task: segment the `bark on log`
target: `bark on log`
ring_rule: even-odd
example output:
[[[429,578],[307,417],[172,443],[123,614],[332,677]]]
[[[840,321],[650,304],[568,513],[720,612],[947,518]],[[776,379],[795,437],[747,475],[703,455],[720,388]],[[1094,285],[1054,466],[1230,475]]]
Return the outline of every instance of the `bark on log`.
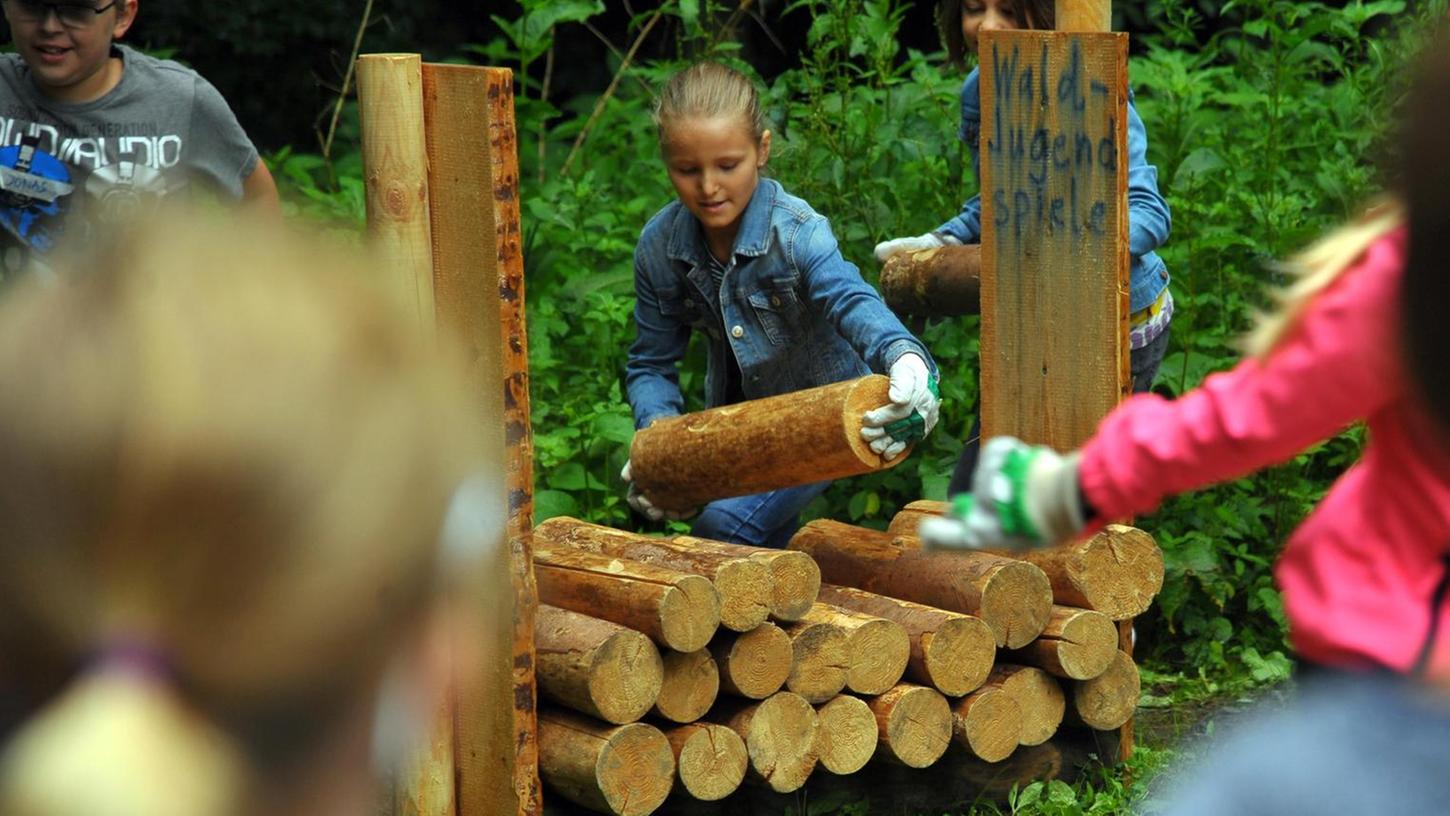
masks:
[[[708,647],[718,667],[721,689],[731,694],[751,699],[762,700],[780,691],[790,673],[794,658],[792,641],[786,633],[774,624],[766,623],[749,632],[740,634],[732,633],[720,633]]]
[[[679,780],[687,793],[699,801],[714,801],[725,798],[736,790],[743,780],[748,764],[748,756],[744,740],[728,727],[712,723],[696,722],[673,727],[664,731],[674,753]]]
[[[953,703],[953,733],[957,743],[978,758],[988,762],[999,762],[1012,754],[1021,742],[1023,723],[1023,712],[1015,697],[999,686],[990,686],[981,689]]]
[[[1122,651],[1117,651],[1106,671],[1091,680],[1072,682],[1072,720],[1098,730],[1110,730],[1119,728],[1130,720],[1136,708],[1141,689],[1141,682],[1138,670],[1132,658]]]
[[[903,677],[911,653],[911,640],[904,626],[885,617],[853,610],[842,606],[817,602],[801,621],[832,624],[846,632],[846,689],[857,694],[874,695],[883,693],[898,683]]]
[[[883,298],[891,309],[899,314],[926,317],[951,317],[980,313],[981,244],[970,244],[896,253],[883,264],[879,279]]]
[[[734,631],[747,632],[765,621],[770,611],[771,578],[768,565],[752,559],[745,553],[730,554],[703,550],[678,539],[652,537],[594,524],[567,517],[555,517],[540,523],[535,530],[535,540],[539,546],[566,546],[599,554],[650,564],[672,570],[704,576],[712,581],[719,596],[721,625]]]
[[[821,582],[821,573],[814,561],[804,553],[723,542],[681,535],[673,540],[689,549],[732,557],[745,557],[765,565],[769,571],[769,615],[779,621],[796,621],[808,611],[816,599]]]
[[[933,689],[903,682],[884,694],[866,699],[876,719],[879,745],[886,756],[909,767],[924,768],[936,762],[945,752],[951,741],[953,725],[951,709],[945,697]]]
[[[1163,555],[1152,536],[1142,530],[1126,525],[1110,524],[1095,535],[1057,547],[1023,552],[1001,550],[997,554],[1029,562],[1044,570],[1051,584],[1055,603],[1098,611],[1115,621],[1127,620],[1145,612],[1162,587],[1164,572]],[[921,500],[909,504],[893,518],[888,530],[898,537],[892,543],[910,549],[918,549],[921,543],[915,537],[915,530],[923,516],[944,514],[947,507],[945,502]]]
[[[623,724],[639,720],[654,706],[662,688],[663,667],[660,655],[653,643],[643,634],[612,623],[541,603],[535,619],[536,671],[540,692],[573,709],[614,724]]]
[[[779,793],[789,793],[802,787],[817,763],[816,737],[819,726],[817,715],[811,705],[798,695],[784,690],[757,704],[724,699],[709,716],[711,721],[727,725],[744,739],[750,763],[748,775]]]
[[[719,499],[857,475],[889,468],[907,458],[903,455],[888,462],[872,451],[860,435],[864,413],[888,403],[888,377],[872,375],[858,379],[730,405],[660,420],[648,428],[636,432],[629,455],[635,485],[663,510],[688,510]]]
[[[653,711],[656,715],[672,722],[683,723],[693,722],[709,711],[717,696],[720,685],[719,673],[715,662],[708,650],[702,649],[695,652],[667,652],[663,657],[663,680]]]
[[[709,642],[719,625],[719,600],[712,584],[704,577],[561,547],[537,547],[533,555],[540,602],[601,618],[644,633],[661,645],[682,652],[698,651]]]
[[[979,617],[992,629],[997,645],[1015,649],[1025,645],[1040,634],[1047,621],[1052,603],[1051,587],[1041,569],[1021,561],[978,552],[922,552],[891,545],[894,536],[829,520],[814,520],[803,526],[792,539],[789,547],[811,554],[827,581]]]
[[[996,642],[991,629],[985,622],[973,616],[947,611],[854,588],[823,585],[819,595],[821,602],[894,621],[902,625],[911,640],[906,675],[913,680],[934,687],[946,696],[957,697],[973,691],[985,680],[995,660]]]
[[[874,754],[878,743],[877,727],[874,715],[869,706],[862,699],[844,694],[835,697],[816,708],[819,724],[816,747],[820,766],[831,773],[839,775],[852,774],[864,767]]]
[[[1105,615],[1095,611],[1054,605],[1047,625],[1041,635],[1022,649],[1007,652],[1003,657],[1006,662],[1038,667],[1058,677],[1075,680],[1091,679],[1106,671],[1118,651],[1118,633],[1116,625]]]
[[[609,726],[571,712],[542,707],[538,715],[540,768],[541,775],[556,791],[571,801],[595,810],[620,816],[647,816],[663,803],[671,790],[675,773],[674,756],[668,741],[658,729],[643,723]]]
[[[999,663],[993,670],[983,687],[1000,688],[1014,698],[1020,707],[1022,718],[1020,745],[1038,745],[1050,739],[1057,731],[1063,720],[1066,704],[1065,693],[1055,678],[1040,669],[1033,667]]]
[[[811,621],[809,617],[782,627],[791,640],[793,655],[791,669],[786,681],[787,689],[801,696],[810,703],[821,703],[840,693],[845,687],[847,679],[847,654],[848,636],[845,630],[831,622]]]

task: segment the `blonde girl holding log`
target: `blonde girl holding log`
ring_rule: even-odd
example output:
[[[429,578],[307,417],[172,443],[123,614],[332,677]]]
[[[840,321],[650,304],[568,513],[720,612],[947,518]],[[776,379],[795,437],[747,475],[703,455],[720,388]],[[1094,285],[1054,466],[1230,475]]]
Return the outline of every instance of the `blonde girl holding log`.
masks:
[[[707,408],[781,394],[875,373],[890,374],[890,403],[866,413],[863,434],[876,452],[892,459],[934,426],[938,409],[935,364],[922,343],[909,333],[841,252],[826,218],[762,173],[771,152],[771,132],[764,127],[757,90],[746,76],[719,63],[701,62],[675,75],[663,88],[654,111],[663,163],[678,197],[647,222],[635,250],[636,334],[626,366],[626,386],[637,429],[684,410],[678,370],[692,331],[705,335],[708,350],[704,401]],[[710,502],[694,520],[691,533],[699,537],[764,546],[783,546],[796,527],[799,511],[829,485],[824,482]],[[628,463],[623,470],[631,506],[653,520],[664,517],[653,499],[635,488]]]
[[[364,264],[261,230],[175,218],[130,231],[62,264],[64,284],[21,281],[0,304],[0,702],[0,812],[12,816],[226,816],[369,813],[376,790],[370,767],[400,755],[446,674],[438,658],[438,576],[469,568],[493,539],[486,533],[439,541],[450,505],[489,506],[453,497],[478,460],[464,393],[453,371],[386,300],[354,280]]]
[[[1166,353],[1174,307],[1166,265],[1155,251],[1167,240],[1172,222],[1169,207],[1157,188],[1157,168],[1148,162],[1146,128],[1138,113],[1129,90],[1127,131],[1130,280],[1130,366],[1134,393],[1148,391]],[[980,32],[1019,29],[1051,30],[1055,27],[1055,0],[939,0],[936,22],[953,65],[961,66],[967,53],[977,56]],[[981,241],[981,196],[973,194],[963,205],[959,213],[926,234],[883,241],[874,248],[877,259],[885,262],[892,254]],[[960,91],[960,122],[958,135],[968,148],[974,173],[979,177],[979,142],[981,126],[980,67],[974,67],[967,75]],[[967,490],[979,451],[980,417],[976,416],[948,488],[951,494]]]
[[[1404,364],[1404,282],[1408,263],[1421,281],[1444,280],[1450,210],[1450,121],[1443,102],[1450,93],[1450,61],[1441,56],[1410,96],[1401,170],[1405,205],[1390,199],[1309,248],[1289,263],[1300,279],[1250,338],[1251,357],[1171,402],[1153,394],[1137,394],[1110,413],[1080,450],[1063,455],[1004,436],[986,443],[971,493],[955,500],[951,517],[925,520],[920,533],[931,545],[955,547],[1039,546],[1063,541],[1111,520],[1149,512],[1169,495],[1240,477],[1287,459],[1354,423],[1365,422],[1370,434],[1361,459],[1346,471],[1286,543],[1274,571],[1284,597],[1292,642],[1303,664],[1345,671],[1375,671],[1450,679],[1450,446],[1428,417]],[[1444,406],[1443,348],[1428,350],[1422,341],[1417,347],[1418,374]],[[1427,321],[1421,304],[1412,327],[1423,338]]]

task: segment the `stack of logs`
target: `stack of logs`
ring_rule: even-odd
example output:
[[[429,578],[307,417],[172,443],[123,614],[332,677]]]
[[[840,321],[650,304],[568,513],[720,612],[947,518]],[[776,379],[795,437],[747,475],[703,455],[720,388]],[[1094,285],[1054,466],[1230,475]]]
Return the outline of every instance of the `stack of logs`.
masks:
[[[923,552],[912,533],[923,514],[943,511],[941,503],[917,501],[897,515],[886,533],[825,520],[809,522],[783,552],[681,536],[659,539],[560,517],[544,521],[535,530],[535,566],[540,598],[536,635],[541,775],[557,793],[585,807],[622,816],[652,813],[674,789],[707,802],[728,796],[747,778],[782,793],[799,789],[818,766],[832,774],[853,774],[875,757],[917,769],[937,762],[953,742],[982,761],[999,763],[1019,747],[1044,744],[1063,722],[1103,730],[1119,728],[1132,716],[1140,688],[1132,657],[1120,649],[1117,622],[1142,613],[1162,585],[1162,554],[1148,534],[1122,525],[1056,550],[1027,553]]]

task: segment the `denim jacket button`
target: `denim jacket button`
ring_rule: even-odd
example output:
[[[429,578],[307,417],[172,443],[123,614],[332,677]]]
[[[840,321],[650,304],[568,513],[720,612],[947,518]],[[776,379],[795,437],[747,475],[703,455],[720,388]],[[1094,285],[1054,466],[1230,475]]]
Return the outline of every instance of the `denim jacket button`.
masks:
[[[769,301],[772,306],[777,308],[781,305],[780,296],[772,295]]]
[[[742,326],[736,325],[731,330],[731,336],[737,339],[744,337],[744,330]]]

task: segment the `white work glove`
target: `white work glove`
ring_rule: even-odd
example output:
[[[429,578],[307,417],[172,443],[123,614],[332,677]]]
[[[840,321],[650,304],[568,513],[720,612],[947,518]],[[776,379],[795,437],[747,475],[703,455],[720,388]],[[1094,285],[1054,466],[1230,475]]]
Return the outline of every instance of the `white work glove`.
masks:
[[[1014,437],[996,437],[985,443],[972,483],[972,492],[954,496],[947,516],[923,518],[918,531],[924,548],[1024,550],[1058,544],[1081,532],[1085,522],[1078,482],[1078,452],[1062,456],[1044,446],[1030,446]]]
[[[906,252],[937,248],[948,245],[960,245],[962,242],[953,236],[941,233],[931,232],[922,235],[892,239],[877,244],[873,250],[877,261],[884,262],[893,255],[902,252]]]
[[[924,359],[916,353],[908,352],[900,357],[891,367],[888,396],[891,402],[864,414],[861,435],[869,444],[872,450],[889,461],[901,454],[909,444],[919,440],[932,430],[938,418],[940,400],[936,377],[931,374]]]
[[[688,519],[697,513],[699,509],[692,509],[684,511],[668,511],[655,506],[637,486],[633,480],[631,470],[631,463],[627,460],[620,475],[627,485],[626,501],[636,511],[651,521],[660,521],[666,519],[678,521]]]

